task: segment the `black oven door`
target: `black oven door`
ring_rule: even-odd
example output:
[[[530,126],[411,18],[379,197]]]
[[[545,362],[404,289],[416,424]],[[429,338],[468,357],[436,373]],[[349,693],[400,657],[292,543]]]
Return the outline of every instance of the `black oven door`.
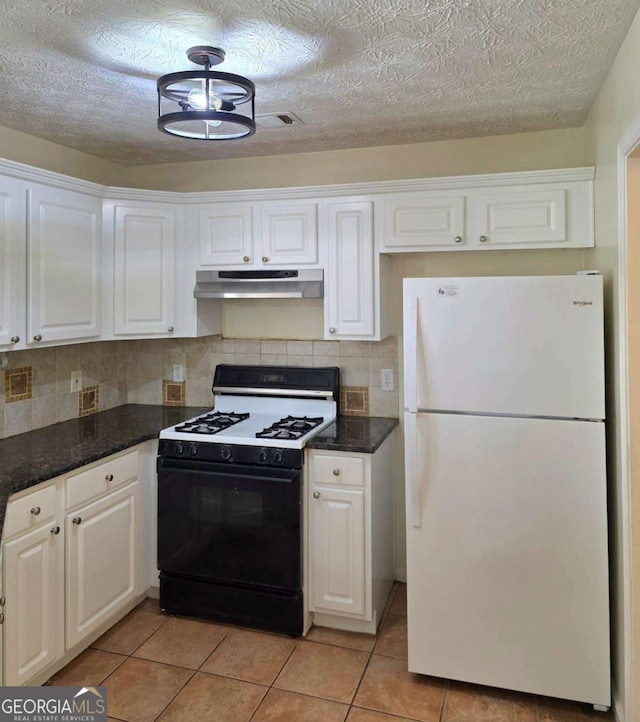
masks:
[[[301,550],[301,470],[214,463],[158,457],[158,569],[168,574],[232,585],[248,585],[280,590],[300,590],[302,585]]]

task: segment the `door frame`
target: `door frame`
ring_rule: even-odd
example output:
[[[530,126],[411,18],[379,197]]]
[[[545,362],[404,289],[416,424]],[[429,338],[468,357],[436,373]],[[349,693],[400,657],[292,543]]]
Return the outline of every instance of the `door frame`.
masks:
[[[618,470],[618,490],[620,495],[621,533],[622,609],[624,628],[617,631],[617,640],[621,640],[623,647],[625,678],[625,695],[621,701],[625,716],[629,720],[633,719],[633,713],[640,704],[640,692],[634,693],[634,679],[637,675],[634,665],[634,658],[640,656],[640,648],[634,656],[633,641],[633,605],[632,560],[633,539],[631,520],[631,506],[632,502],[631,487],[633,482],[630,463],[630,422],[627,297],[628,293],[628,251],[627,220],[628,206],[627,161],[635,149],[640,147],[640,117],[627,130],[618,143],[617,152],[617,174],[618,196],[617,200],[618,260],[618,319],[617,323],[618,347],[617,369],[619,377],[619,392],[617,417],[618,435],[620,451],[620,466]],[[616,719],[621,719],[616,708]]]

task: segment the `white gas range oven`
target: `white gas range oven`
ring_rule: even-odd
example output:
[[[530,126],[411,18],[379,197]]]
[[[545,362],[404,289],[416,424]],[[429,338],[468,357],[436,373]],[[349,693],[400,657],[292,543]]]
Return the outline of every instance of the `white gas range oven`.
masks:
[[[309,439],[336,420],[340,390],[339,368],[217,365],[213,384],[214,410],[161,431],[158,461],[158,567],[160,571],[160,607],[166,611],[296,635],[303,634],[303,470],[304,448]]]

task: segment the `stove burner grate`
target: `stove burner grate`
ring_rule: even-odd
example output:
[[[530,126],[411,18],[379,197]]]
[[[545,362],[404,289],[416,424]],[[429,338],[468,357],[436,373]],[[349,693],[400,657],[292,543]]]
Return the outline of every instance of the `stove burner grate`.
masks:
[[[298,439],[323,422],[323,417],[299,417],[287,416],[259,432],[255,434],[256,438],[293,439]]]
[[[208,413],[175,427],[175,431],[181,432],[212,435],[219,432],[242,421],[250,417],[250,413],[239,413],[233,412],[229,413],[215,412]]]

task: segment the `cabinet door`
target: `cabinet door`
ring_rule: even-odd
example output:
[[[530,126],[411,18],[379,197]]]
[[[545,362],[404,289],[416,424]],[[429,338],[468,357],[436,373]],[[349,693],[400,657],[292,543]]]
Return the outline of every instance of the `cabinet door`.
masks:
[[[287,265],[316,264],[318,259],[317,222],[317,203],[298,203],[292,201],[285,205],[266,204],[260,207],[260,235],[262,252],[260,259],[256,258],[256,263],[274,265],[289,264]]]
[[[35,343],[100,337],[99,299],[101,212],[101,200],[81,193],[44,186],[31,186],[28,191],[28,343]]]
[[[14,348],[20,343],[24,344],[26,288],[26,184],[10,178],[3,178],[0,193],[0,348],[4,347],[10,349]]]
[[[176,226],[175,209],[161,206],[140,206],[136,207],[117,205],[115,211],[114,268],[114,335],[169,335],[173,333],[175,300],[174,295],[174,263]]]
[[[249,204],[232,203],[198,206],[200,253],[200,263],[202,267],[214,266],[239,265],[253,263],[253,231],[252,208]]]
[[[325,308],[325,337],[330,338],[348,337],[359,338],[374,336],[375,331],[374,262],[372,219],[372,202],[337,202],[328,204],[328,271],[326,281]]]
[[[542,189],[520,188],[496,188],[488,190],[477,190],[469,193],[469,242],[486,246],[521,246],[558,245],[567,244],[569,240],[569,229],[567,219],[567,192],[563,187],[551,186]]]
[[[139,484],[137,481],[119,490],[66,516],[66,645],[69,649],[136,596],[136,577],[138,570],[139,545],[136,520]]]
[[[449,195],[436,191],[425,191],[420,193],[385,195],[382,200],[383,215],[381,249],[383,253],[415,251],[463,246],[465,241],[465,195]]]
[[[365,535],[364,492],[360,490],[349,490],[315,487],[311,500],[310,527],[311,610],[339,612],[362,615],[365,611]]]
[[[5,654],[5,685],[16,686],[26,683],[63,654],[60,631],[63,625],[62,602],[63,586],[60,566],[63,550],[60,533],[51,533],[60,527],[48,524],[4,544],[4,587],[6,600],[4,632]]]

